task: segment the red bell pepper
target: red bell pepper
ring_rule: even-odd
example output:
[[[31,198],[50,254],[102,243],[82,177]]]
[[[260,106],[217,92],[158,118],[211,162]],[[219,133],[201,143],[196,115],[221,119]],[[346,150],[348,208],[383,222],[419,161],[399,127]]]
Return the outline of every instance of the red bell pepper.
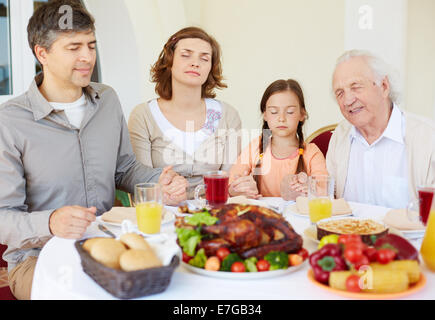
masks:
[[[314,273],[314,276],[317,281],[327,284],[329,279],[330,272],[334,271],[338,271],[347,270],[347,265],[342,257],[340,245],[336,244],[327,244],[319,250],[315,252],[309,257],[309,261]]]

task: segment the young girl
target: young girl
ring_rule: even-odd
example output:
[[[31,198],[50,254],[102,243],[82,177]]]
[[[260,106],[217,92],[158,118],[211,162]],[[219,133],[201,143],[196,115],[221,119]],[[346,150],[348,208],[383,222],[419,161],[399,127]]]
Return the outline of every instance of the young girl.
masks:
[[[253,140],[250,144],[240,155],[230,171],[230,185],[229,192],[231,196],[244,195],[252,198],[265,197],[282,197],[286,200],[294,200],[297,193],[306,194],[307,188],[302,179],[293,179],[294,174],[305,175],[327,175],[326,162],[324,156],[315,144],[305,144],[302,128],[307,117],[303,93],[299,84],[294,80],[277,80],[267,88],[262,98],[260,107],[263,118],[263,131],[260,137]]]

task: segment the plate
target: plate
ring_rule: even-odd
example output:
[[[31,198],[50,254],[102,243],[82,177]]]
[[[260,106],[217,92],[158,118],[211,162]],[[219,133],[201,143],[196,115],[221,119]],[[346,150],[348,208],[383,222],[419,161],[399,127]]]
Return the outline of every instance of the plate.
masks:
[[[415,293],[421,290],[425,287],[426,283],[426,278],[422,272],[419,281],[411,286],[406,290],[402,292],[394,293],[358,293],[341,290],[335,289],[330,287],[315,280],[314,275],[312,269],[310,269],[307,274],[308,278],[312,283],[321,288],[332,293],[345,297],[349,298],[358,299],[367,299],[371,300],[380,299],[384,300],[385,299],[396,299],[404,297]]]
[[[214,271],[210,271],[192,266],[184,262],[181,262],[181,265],[188,270],[194,273],[205,276],[209,277],[225,279],[240,280],[253,280],[262,279],[280,276],[286,275],[290,273],[294,272],[304,267],[307,263],[308,259],[306,259],[302,264],[284,269],[270,271],[260,272],[246,272],[240,273],[234,272]]]
[[[310,218],[308,214],[299,213],[297,207],[295,203],[291,205],[289,205],[286,209],[285,207],[284,213],[288,213],[297,216],[306,218]],[[345,217],[352,216],[353,214],[351,211],[350,213],[333,215],[332,217]]]
[[[172,222],[175,220],[175,214],[170,210],[165,208],[163,212],[162,220],[161,223],[162,225],[165,224]],[[119,227],[121,227],[121,223],[111,222],[106,221],[102,220],[101,216],[98,216],[97,219],[98,221],[108,225]],[[138,224],[136,223],[132,223],[136,226]]]

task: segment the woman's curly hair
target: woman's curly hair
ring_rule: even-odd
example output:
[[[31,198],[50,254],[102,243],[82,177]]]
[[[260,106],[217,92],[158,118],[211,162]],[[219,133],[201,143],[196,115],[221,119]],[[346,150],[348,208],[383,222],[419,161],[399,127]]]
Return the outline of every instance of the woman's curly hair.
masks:
[[[191,38],[195,38],[203,40],[209,43],[212,49],[212,62],[211,70],[206,81],[202,86],[202,98],[215,98],[216,96],[214,89],[217,88],[221,89],[228,86],[223,82],[221,59],[221,50],[219,45],[215,39],[200,28],[196,27],[187,27],[177,32],[169,38],[160,54],[158,59],[151,69],[151,81],[156,83],[155,92],[162,98],[168,100],[172,99],[172,74],[171,70],[173,62],[175,48],[178,42],[182,39]]]

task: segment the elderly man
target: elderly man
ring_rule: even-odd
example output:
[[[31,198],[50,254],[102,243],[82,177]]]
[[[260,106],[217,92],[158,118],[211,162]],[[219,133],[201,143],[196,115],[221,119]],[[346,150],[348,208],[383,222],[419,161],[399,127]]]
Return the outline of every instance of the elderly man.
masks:
[[[327,155],[327,166],[329,173],[336,178],[336,197],[343,197],[347,200],[395,208],[405,208],[410,200],[417,199],[416,188],[421,185],[430,185],[435,183],[435,125],[431,121],[403,111],[396,104],[398,94],[387,65],[381,60],[368,52],[350,51],[339,57],[333,77],[333,91],[341,111],[346,120],[339,124],[331,139]]]
[[[114,90],[108,86],[89,82],[96,61],[94,23],[92,16],[79,5],[69,1],[58,1],[45,4],[35,12],[28,25],[28,36],[30,47],[43,68],[43,73],[37,76],[26,93],[0,106],[0,243],[9,245],[3,257],[8,262],[9,282],[12,291],[18,299],[29,299],[35,264],[42,247],[53,236],[74,239],[81,238],[89,225],[95,220],[95,216],[108,210],[113,206],[116,188],[133,193],[135,183],[152,181],[162,184],[166,204],[174,204],[186,198],[187,181],[169,168],[162,170],[148,168],[137,162],[130,143],[128,131],[119,100]],[[69,5],[71,15],[65,17],[61,5]],[[63,30],[61,22],[70,18],[71,26]]]

